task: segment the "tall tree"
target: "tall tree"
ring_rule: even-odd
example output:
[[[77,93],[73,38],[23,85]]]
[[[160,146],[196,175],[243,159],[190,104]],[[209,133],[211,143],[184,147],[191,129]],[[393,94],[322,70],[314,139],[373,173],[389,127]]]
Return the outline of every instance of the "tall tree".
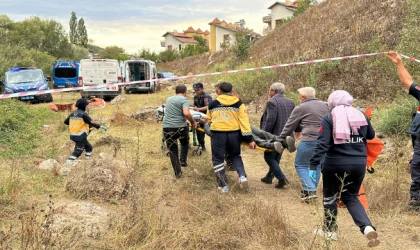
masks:
[[[70,30],[69,34],[70,38],[70,42],[73,44],[77,44],[78,42],[78,35],[77,28],[78,24],[76,14],[74,11],[71,14],[70,23],[69,21]]]
[[[80,18],[78,22],[77,28],[78,40],[78,44],[86,48],[88,44],[88,36],[86,28],[84,23],[84,19],[82,18]]]

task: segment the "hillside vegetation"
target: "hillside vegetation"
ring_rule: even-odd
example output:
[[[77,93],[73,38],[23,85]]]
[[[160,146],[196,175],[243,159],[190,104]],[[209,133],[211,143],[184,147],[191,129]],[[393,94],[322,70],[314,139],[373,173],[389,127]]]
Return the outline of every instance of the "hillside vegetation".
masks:
[[[174,71],[182,75],[189,73],[201,73],[270,65],[291,62],[383,51],[395,50],[407,55],[420,57],[420,32],[418,28],[419,24],[420,2],[413,0],[336,0],[324,2],[308,10],[302,15],[298,16],[253,44],[250,49],[250,57],[244,62],[235,60],[233,55],[223,52],[211,56],[205,55],[189,58],[174,62],[160,65],[160,68]],[[229,80],[234,84],[245,90],[243,94],[249,100],[263,92],[274,81],[279,80],[285,83],[288,90],[295,90],[300,87],[307,86],[312,86],[316,88],[321,98],[325,99],[333,89],[341,89],[348,90],[355,98],[367,100],[374,102],[393,99],[398,91],[402,89],[398,82],[393,65],[382,55],[369,58],[324,63],[262,71],[257,73],[253,72],[228,75],[223,76],[223,80]],[[414,73],[416,80],[420,70],[420,64],[409,62],[409,70]],[[205,79],[210,82],[214,79]]]

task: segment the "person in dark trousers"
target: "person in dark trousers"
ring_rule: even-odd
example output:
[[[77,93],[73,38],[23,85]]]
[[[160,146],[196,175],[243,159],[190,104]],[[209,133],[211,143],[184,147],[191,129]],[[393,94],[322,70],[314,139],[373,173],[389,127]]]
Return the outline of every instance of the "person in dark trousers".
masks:
[[[310,161],[310,169],[315,170],[325,155],[322,169],[323,185],[324,225],[322,229],[316,229],[313,233],[324,236],[327,240],[336,240],[337,229],[337,197],[345,204],[355,223],[363,234],[367,237],[369,247],[377,246],[380,242],[377,238],[376,230],[369,219],[365,210],[358,197],[359,190],[365,175],[367,160],[367,152],[366,148],[367,140],[371,140],[375,137],[375,133],[368,118],[360,111],[352,106],[354,99],[348,92],[341,90],[336,90],[328,97],[328,105],[331,112],[325,115],[322,119],[316,146],[312,157]]]
[[[301,104],[294,108],[280,136],[278,137],[285,139],[300,127],[301,132],[295,133],[297,139],[301,139],[298,146],[294,164],[298,175],[302,183],[302,190],[301,201],[308,201],[317,197],[316,189],[321,175],[321,166],[319,165],[316,171],[309,171],[309,163],[316,145],[319,129],[323,116],[329,112],[328,106],[326,102],[319,100],[315,98],[316,92],[314,88],[310,87],[306,87],[298,89],[298,93]]]
[[[197,124],[191,115],[190,110],[190,101],[186,98],[187,92],[187,87],[182,84],[175,87],[175,95],[170,97],[166,100],[165,112],[162,123],[163,133],[169,152],[170,159],[176,178],[181,178],[182,174],[181,167],[188,167],[187,159],[189,140],[189,128],[186,122],[187,119],[190,123],[193,129],[197,129]],[[179,156],[178,149],[178,140],[180,141],[181,147],[181,151]]]
[[[283,83],[276,82],[271,85],[269,92],[270,100],[267,102],[266,107],[260,122],[260,128],[264,131],[279,136],[283,129],[295,106],[294,101],[284,96],[285,87]],[[261,181],[270,185],[274,176],[278,179],[278,184],[275,185],[276,188],[282,188],[289,182],[280,167],[280,160],[282,154],[276,151],[264,152],[264,158],[269,167],[269,170],[265,177],[261,178]],[[291,152],[295,151],[294,139],[290,136],[285,146]]]
[[[218,85],[221,93],[214,101],[210,103],[207,113],[207,119],[210,124],[211,136],[212,158],[213,166],[218,184],[218,189],[222,192],[228,192],[228,183],[224,166],[225,154],[227,153],[232,160],[239,177],[239,183],[242,188],[248,188],[248,182],[243,162],[241,156],[241,142],[244,141],[248,143],[250,148],[255,148],[255,142],[253,141],[252,134],[245,106],[237,97],[232,95],[232,84],[227,82],[223,82]]]
[[[412,140],[414,148],[414,153],[410,162],[410,169],[411,177],[412,181],[410,189],[410,195],[411,199],[409,205],[409,209],[417,211],[420,211],[420,136],[412,136]],[[386,53],[388,57],[396,66],[399,78],[403,85],[409,92],[410,95],[420,102],[420,86],[413,82],[413,80],[411,76],[405,67],[401,57],[397,52],[391,52]],[[420,103],[418,109],[420,112]],[[415,119],[415,116],[412,118]],[[419,115],[418,113],[415,115]]]
[[[101,128],[105,131],[107,131],[107,127],[94,123],[93,121],[86,112],[86,108],[90,102],[87,99],[83,98],[76,101],[75,105],[77,109],[76,111],[72,112],[69,116],[64,122],[67,125],[69,125],[70,139],[76,143],[75,148],[73,152],[69,157],[65,163],[70,163],[75,160],[85,151],[86,160],[91,157],[93,150],[92,146],[87,139],[91,126],[97,129]]]
[[[204,92],[203,88],[203,84],[199,82],[196,83],[192,85],[195,92],[194,101],[194,106],[193,110],[198,111],[205,114],[207,113],[208,106],[211,101],[212,103],[212,98],[208,93]],[[198,143],[202,150],[206,150],[205,143],[205,133],[200,131],[196,131],[197,135]]]

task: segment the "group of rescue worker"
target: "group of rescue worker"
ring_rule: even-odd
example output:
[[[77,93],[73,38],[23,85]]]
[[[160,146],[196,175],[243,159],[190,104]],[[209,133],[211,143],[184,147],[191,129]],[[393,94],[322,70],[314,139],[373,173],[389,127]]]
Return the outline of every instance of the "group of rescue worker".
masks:
[[[270,98],[262,115],[259,129],[250,125],[246,108],[240,98],[234,93],[232,84],[228,82],[221,82],[214,87],[218,96],[214,99],[204,91],[203,83],[195,83],[193,87],[195,92],[193,110],[205,114],[200,122],[196,122],[191,115],[190,101],[187,97],[187,86],[180,84],[175,87],[175,95],[167,99],[162,125],[164,138],[169,152],[169,156],[176,178],[182,178],[182,167],[187,167],[190,127],[197,132],[198,141],[201,148],[206,151],[205,134],[211,136],[211,154],[213,167],[220,192],[225,193],[229,191],[224,160],[229,160],[238,174],[239,183],[242,188],[248,188],[248,178],[241,155],[241,144],[246,144],[253,149],[259,146],[265,147],[264,158],[269,167],[268,173],[260,180],[267,184],[271,184],[274,177],[278,179],[277,188],[284,188],[289,182],[280,167],[280,161],[284,148],[291,152],[295,151],[295,139],[299,141],[294,164],[302,185],[301,198],[305,202],[317,198],[317,187],[322,173],[324,216],[324,224],[321,229],[317,229],[313,232],[330,240],[337,240],[337,203],[338,199],[346,206],[355,223],[367,239],[369,247],[378,246],[380,242],[375,228],[369,219],[363,205],[358,198],[367,167],[371,167],[374,161],[368,159],[369,141],[375,140],[375,132],[370,122],[369,115],[365,115],[362,111],[352,106],[354,99],[349,93],[343,90],[337,90],[331,93],[327,102],[317,100],[314,87],[305,87],[298,90],[300,104],[295,107],[294,101],[284,96],[285,86],[277,81],[271,85],[269,91]],[[92,147],[87,140],[90,126],[107,130],[105,126],[94,123],[85,111],[87,104],[86,99],[80,99],[76,104],[77,109],[64,122],[70,126],[70,137],[76,144],[75,149],[67,162],[75,160],[85,151],[86,158],[92,155]],[[411,163],[411,172],[412,182],[410,190],[411,200],[409,204],[410,209],[420,211],[420,136],[414,141],[414,153]],[[395,63],[401,82],[413,97],[420,101],[420,87],[414,83],[405,67],[399,54],[391,51],[386,56]],[[178,153],[178,139],[182,149]],[[208,126],[207,130],[197,129]],[[375,151],[375,158],[380,153]]]

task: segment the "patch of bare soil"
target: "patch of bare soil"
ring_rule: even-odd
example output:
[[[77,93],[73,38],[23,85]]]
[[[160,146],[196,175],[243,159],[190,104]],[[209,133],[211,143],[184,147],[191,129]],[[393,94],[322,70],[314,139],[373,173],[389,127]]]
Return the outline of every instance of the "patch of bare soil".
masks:
[[[156,112],[157,107],[144,107],[140,109],[130,116],[139,121],[154,120],[156,119]]]
[[[49,227],[52,233],[61,238],[63,234],[67,237],[82,237],[97,238],[107,231],[111,227],[114,214],[106,209],[97,205],[88,202],[78,201],[66,201],[58,203],[54,210],[54,214],[43,223],[43,228]]]

